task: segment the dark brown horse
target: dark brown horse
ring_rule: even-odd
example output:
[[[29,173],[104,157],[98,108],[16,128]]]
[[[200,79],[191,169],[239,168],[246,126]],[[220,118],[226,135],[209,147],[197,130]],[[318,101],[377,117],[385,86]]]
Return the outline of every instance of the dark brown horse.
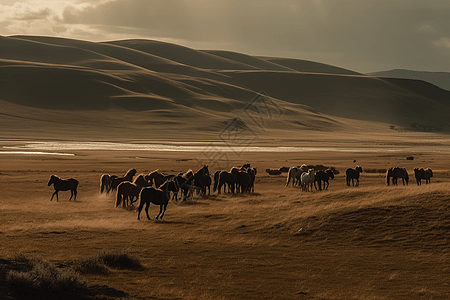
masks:
[[[218,180],[218,194],[220,194],[221,193],[222,185],[224,193],[226,192],[226,188],[228,185],[228,191],[234,194],[235,193],[236,177],[235,175],[227,171],[220,171],[218,177],[217,182]]]
[[[193,186],[194,174],[192,170],[189,170],[185,173],[181,173],[174,177],[173,180],[177,185],[178,189],[182,191],[182,199],[183,201],[187,199],[190,195],[190,192]],[[177,194],[179,193],[177,193],[173,195],[173,199],[174,197],[176,202],[177,200]]]
[[[149,181],[154,183],[155,187],[157,187],[157,188],[163,184],[163,183],[172,178],[176,176],[172,175],[166,175],[162,173],[158,170],[155,170],[147,175],[146,178]]]
[[[249,167],[247,170],[247,172],[250,176],[250,180],[248,190],[248,192],[254,192],[254,185],[256,177],[257,172],[257,168],[255,167]]]
[[[111,189],[112,180],[118,177],[115,175],[103,174],[100,179],[100,193],[105,193],[103,192],[109,193]]]
[[[251,181],[251,175],[246,171],[245,171],[242,170],[237,173],[236,178],[237,187],[236,188],[236,193],[244,193],[249,192]]]
[[[210,189],[211,181],[209,170],[207,165],[204,165],[204,166],[194,173],[194,186],[198,188],[201,191],[202,195],[206,195],[206,190],[208,187],[208,194],[210,193]]]
[[[128,201],[132,206],[137,200],[140,192],[143,187],[151,186],[151,183],[146,180],[143,174],[137,176],[133,182],[125,181],[119,184],[117,188],[116,202],[115,207],[119,206],[122,201],[122,207],[128,206]],[[133,201],[134,197],[137,199]]]
[[[162,220],[168,204],[170,197],[168,191],[175,191],[176,187],[173,180],[168,180],[158,188],[148,187],[142,189],[140,195],[140,202],[139,206],[137,219],[140,220],[140,214],[145,204],[145,210],[147,218],[150,219],[148,212],[149,207],[151,203],[155,204],[160,206],[160,210],[156,218],[157,219],[161,218]]]
[[[114,178],[112,178],[111,183],[110,190],[116,190],[119,184],[123,182],[123,181],[127,181],[131,182],[133,181],[133,177],[135,176],[137,172],[136,169],[129,169],[123,177],[120,177],[114,176]]]
[[[429,168],[426,169],[422,168],[415,168],[414,170],[416,181],[418,185],[421,185],[421,180],[424,179],[426,184],[430,183],[431,177],[433,177],[433,173],[431,169]]]
[[[54,186],[55,192],[52,194],[51,201],[56,194],[56,198],[58,202],[59,201],[58,196],[58,192],[61,191],[66,191],[70,190],[71,191],[71,195],[69,199],[69,202],[74,196],[74,200],[76,200],[77,192],[78,181],[77,180],[72,178],[65,180],[64,180],[59,177],[55,175],[51,175],[48,184],[49,187],[52,183]]]
[[[347,186],[350,186],[350,181],[351,181],[353,186],[355,185],[354,182],[355,179],[356,181],[356,186],[359,186],[359,181],[360,173],[363,172],[362,167],[360,166],[356,166],[355,169],[349,168],[346,171],[346,178]]]
[[[398,178],[402,178],[403,184],[404,185],[408,185],[409,180],[409,176],[407,171],[405,168],[397,167],[392,167],[388,169],[386,173],[386,182],[389,187],[390,182],[390,178],[392,178],[392,183],[393,185],[397,185],[398,183]]]
[[[316,181],[318,183],[319,189],[320,190],[322,190],[322,181],[323,183],[323,189],[326,190],[328,189],[329,183],[329,178],[334,179],[334,174],[332,170],[330,169],[325,170],[327,171],[322,171],[320,170],[316,172],[315,177],[314,185],[317,191]]]

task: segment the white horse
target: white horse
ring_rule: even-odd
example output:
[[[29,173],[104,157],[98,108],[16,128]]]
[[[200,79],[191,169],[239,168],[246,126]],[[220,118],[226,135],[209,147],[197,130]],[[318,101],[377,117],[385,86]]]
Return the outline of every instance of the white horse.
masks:
[[[292,177],[292,180],[293,186],[298,185],[300,182],[300,178],[301,174],[308,171],[308,167],[304,164],[301,166],[291,167],[288,172],[287,181],[285,186],[288,186],[290,182],[290,181]]]
[[[311,192],[315,179],[315,173],[314,169],[309,169],[308,172],[305,172],[301,174],[301,181],[302,191],[309,191],[311,187]]]

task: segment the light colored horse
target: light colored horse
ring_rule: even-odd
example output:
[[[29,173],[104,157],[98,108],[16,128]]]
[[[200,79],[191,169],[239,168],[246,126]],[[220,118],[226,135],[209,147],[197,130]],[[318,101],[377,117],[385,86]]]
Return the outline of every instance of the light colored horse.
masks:
[[[308,172],[305,172],[300,175],[301,181],[302,191],[309,191],[311,188],[311,192],[314,184],[315,178],[315,173],[314,169],[309,169]]]
[[[303,164],[302,166],[291,167],[288,172],[288,174],[286,184],[286,188],[289,184],[292,177],[292,182],[293,186],[298,185],[299,185],[300,181],[300,178],[301,174],[308,171],[308,169],[307,165]]]

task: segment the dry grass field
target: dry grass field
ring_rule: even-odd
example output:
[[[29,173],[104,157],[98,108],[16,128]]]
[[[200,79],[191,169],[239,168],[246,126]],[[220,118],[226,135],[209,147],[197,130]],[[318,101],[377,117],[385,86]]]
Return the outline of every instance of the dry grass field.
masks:
[[[397,299],[448,299],[450,294],[449,232],[450,228],[450,121],[450,92],[423,81],[368,76],[326,64],[295,59],[252,56],[228,51],[192,49],[172,44],[147,40],[128,40],[99,43],[40,36],[13,36],[0,38],[0,299],[26,299],[46,296],[55,299],[365,299],[372,300]],[[254,192],[236,195],[212,193],[205,197],[197,196],[184,202],[170,201],[163,221],[154,220],[159,208],[150,206],[151,221],[143,217],[138,222],[135,208],[115,208],[115,194],[100,195],[100,176],[105,173],[119,175],[134,167],[141,174],[158,169],[170,175],[200,168],[205,162],[212,172],[249,163],[258,169]],[[299,187],[285,187],[286,173],[271,176],[264,170],[303,165],[334,167],[339,172],[326,191],[303,192]],[[60,200],[49,201],[54,189],[46,184],[52,174],[79,180],[78,198],[68,202],[70,192],[60,192]],[[387,186],[384,171],[393,166],[406,167],[411,177],[410,185]],[[430,184],[417,186],[413,177],[414,167],[430,167],[435,172]],[[361,164],[363,171],[359,187],[345,185],[345,169]],[[112,254],[124,255],[140,262],[140,267],[118,267],[104,258]],[[42,286],[78,290],[72,293],[52,294]],[[28,282],[41,288],[27,293]]]
[[[138,258],[144,268],[136,270],[110,269],[107,274],[82,274],[82,280],[96,292],[89,299],[116,299],[127,294],[126,299],[447,299],[450,291],[449,231],[450,225],[450,166],[447,154],[415,153],[415,161],[405,160],[411,152],[347,152],[255,153],[246,152],[232,163],[239,165],[250,161],[258,170],[254,193],[236,195],[211,193],[207,198],[198,196],[185,202],[170,202],[163,221],[155,221],[158,207],[150,206],[151,221],[144,218],[138,221],[135,209],[114,208],[115,195],[99,195],[99,180],[102,173],[121,174],[130,168],[136,168],[139,173],[147,173],[156,169],[171,174],[198,167],[195,153],[175,152],[134,152],[131,158],[129,151],[75,151],[76,155],[68,157],[5,154],[0,157],[1,258],[9,261],[21,256],[67,264],[95,256],[104,251],[122,251]],[[326,191],[302,192],[299,187],[285,187],[286,173],[278,176],[267,175],[264,169],[298,165],[302,163],[334,166],[339,172]],[[80,181],[77,201],[68,201],[70,192],[60,192],[60,201],[49,201],[54,189],[46,184],[52,173],[64,178],[73,177]],[[394,165],[405,166],[409,171],[411,179],[409,186],[386,186],[384,174],[375,171]],[[412,174],[414,166],[429,166],[435,171],[430,185],[417,186]],[[344,170],[360,163],[367,172],[362,173],[359,187],[346,187]],[[8,298],[4,278],[8,263],[2,265],[0,298]]]

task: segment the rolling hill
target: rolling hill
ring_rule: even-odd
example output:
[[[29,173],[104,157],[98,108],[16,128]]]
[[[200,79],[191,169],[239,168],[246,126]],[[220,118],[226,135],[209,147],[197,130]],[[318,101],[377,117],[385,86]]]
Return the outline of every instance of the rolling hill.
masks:
[[[173,44],[149,40],[126,40],[97,43],[84,41],[40,36],[0,36],[0,124],[3,137],[46,137],[59,138],[70,136],[83,139],[104,138],[161,138],[214,139],[235,120],[245,127],[265,134],[267,138],[291,137],[305,130],[325,132],[369,130],[375,128],[421,131],[450,131],[450,122],[447,117],[450,110],[450,92],[420,80],[385,78],[364,75],[337,67],[310,61],[282,58],[260,57],[220,50],[197,50]]]
[[[439,87],[446,90],[450,91],[450,72],[432,72],[418,71],[399,69],[395,69],[393,70],[374,72],[366,75],[380,77],[395,78],[414,79],[426,81]]]

